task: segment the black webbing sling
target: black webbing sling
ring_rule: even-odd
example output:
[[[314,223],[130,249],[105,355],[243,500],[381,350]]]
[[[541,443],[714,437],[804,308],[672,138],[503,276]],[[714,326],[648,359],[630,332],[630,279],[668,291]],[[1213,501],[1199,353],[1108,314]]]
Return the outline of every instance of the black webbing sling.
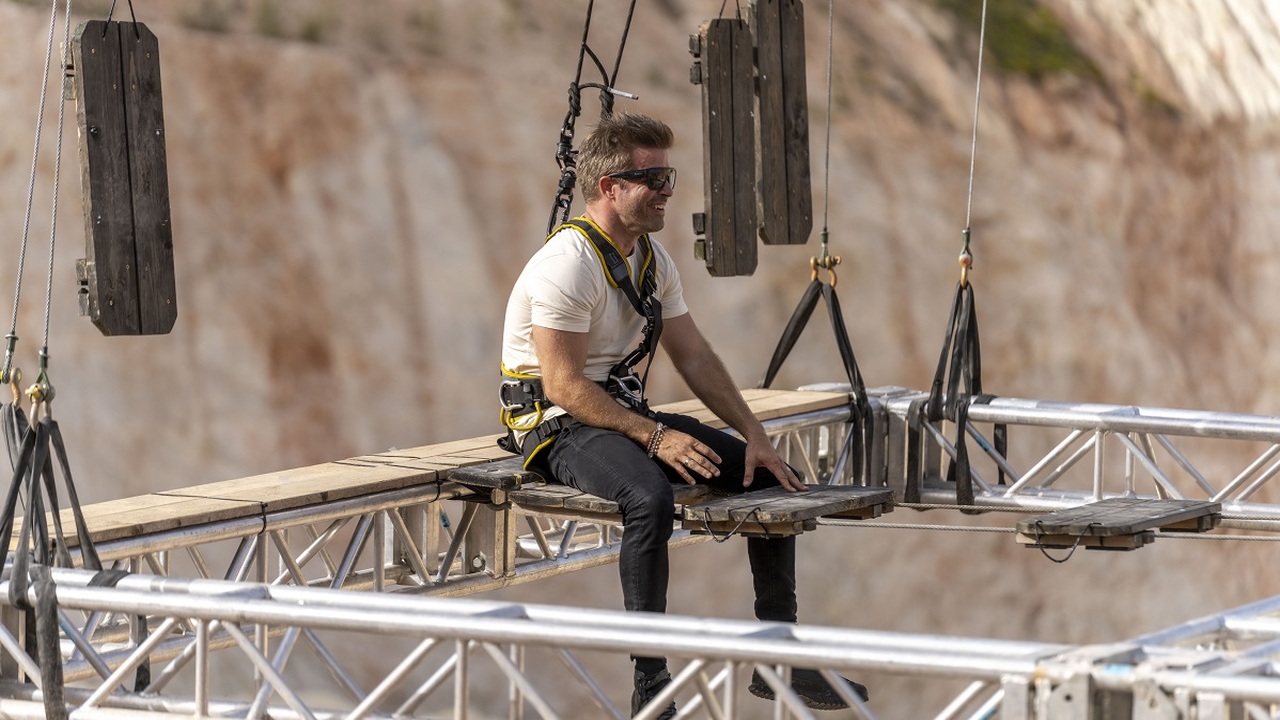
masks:
[[[963,280],[957,284],[946,334],[925,411],[928,422],[950,420],[956,427],[955,456],[947,471],[947,481],[955,483],[957,505],[972,507],[974,500],[971,466],[966,442],[968,414],[971,402],[989,402],[992,397],[982,392],[980,342],[973,285]],[[1002,456],[1007,452],[1007,426],[996,425],[994,435],[994,450]],[[999,475],[999,484],[1004,484],[1005,478],[1002,468]]]
[[[20,503],[26,507],[16,549],[5,561],[12,568],[9,574],[9,603],[25,611],[29,652],[41,667],[41,686],[47,718],[59,720],[67,717],[63,694],[62,660],[59,645],[59,614],[51,567],[74,567],[62,523],[54,460],[62,477],[68,508],[72,514],[83,568],[102,571],[102,567],[82,512],[69,465],[64,441],[56,421],[46,415],[26,427],[14,459],[13,473],[0,522],[0,537],[12,538]],[[149,681],[149,666],[145,663],[138,669],[136,690],[142,690]],[[26,425],[25,416],[18,410],[12,415],[6,410],[5,422]],[[50,537],[45,517],[52,519],[54,538]],[[34,589],[34,604],[28,597]]]
[[[850,421],[852,426],[837,465],[848,459],[861,474],[861,481],[866,482],[871,476],[871,459],[869,450],[874,433],[874,419],[866,393],[865,384],[855,357],[834,286],[823,282],[815,276],[808,285],[780,338],[759,387],[768,389],[806,326],[820,297],[825,301],[842,362],[851,387],[855,411]]]

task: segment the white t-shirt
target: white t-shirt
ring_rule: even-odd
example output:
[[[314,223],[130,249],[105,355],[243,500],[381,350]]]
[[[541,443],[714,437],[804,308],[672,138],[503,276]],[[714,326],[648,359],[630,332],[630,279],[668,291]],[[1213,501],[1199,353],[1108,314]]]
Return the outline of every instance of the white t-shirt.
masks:
[[[553,235],[529,261],[515,283],[506,308],[501,365],[508,374],[540,377],[542,373],[531,338],[532,325],[569,332],[588,333],[587,355],[584,373],[587,378],[597,382],[606,380],[611,368],[638,346],[645,322],[622,290],[611,286],[592,242],[575,228],[564,228]],[[663,319],[678,317],[688,312],[676,266],[664,248],[651,238],[656,269],[656,297],[661,302]],[[628,260],[633,284],[638,290],[643,255],[638,244]],[[555,407],[544,419],[564,413]]]

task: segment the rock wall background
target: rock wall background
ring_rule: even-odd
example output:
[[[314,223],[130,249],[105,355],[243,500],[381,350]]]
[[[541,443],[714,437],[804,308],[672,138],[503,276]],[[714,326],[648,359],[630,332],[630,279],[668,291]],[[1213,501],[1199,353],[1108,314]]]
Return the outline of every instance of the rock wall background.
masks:
[[[496,431],[493,397],[502,309],[510,283],[540,241],[558,178],[553,156],[582,30],[582,4],[541,0],[321,3],[190,0],[137,10],[160,39],[180,314],[171,335],[107,339],[76,313],[74,259],[84,255],[74,126],[65,130],[50,346],[56,405],[85,503]],[[987,390],[1008,396],[1276,414],[1280,404],[1279,315],[1270,301],[1280,223],[1280,7],[1268,0],[1013,0],[991,3],[972,208],[973,246]],[[816,238],[803,247],[762,247],[758,273],[748,278],[709,278],[692,255],[688,217],[702,206],[700,95],[687,79],[687,38],[720,4],[665,0],[638,7],[618,85],[642,98],[620,106],[664,117],[677,131],[681,179],[662,238],[680,261],[693,314],[743,386],[753,386],[805,284],[825,210],[848,328],[869,384],[926,388],[940,347],[965,221],[977,49],[976,4],[951,0],[859,0],[834,7],[829,195],[824,195],[828,5],[807,3]],[[1058,566],[1002,535],[855,530],[817,532],[802,539],[802,621],[850,627],[1082,643],[1119,639],[1279,593],[1270,543],[1164,542],[1130,555],[1083,553]],[[0,288],[14,287],[49,8],[0,1],[0,43],[11,49],[0,68]],[[750,589],[743,549],[733,542],[678,551],[672,612],[748,618]],[[19,326],[18,364],[33,375],[41,327],[54,152],[41,148]],[[612,567],[504,590],[505,598],[620,606]],[[843,376],[824,318],[816,319],[774,386],[838,380]],[[876,708],[893,717],[916,717],[945,697],[911,678],[869,677]],[[590,42],[609,63],[623,22],[622,3],[599,3]],[[660,360],[650,393],[659,403],[688,395]],[[593,123],[596,101],[587,96],[579,133]],[[46,141],[57,132],[52,101],[43,122]],[[84,3],[84,19],[105,16],[105,3]]]

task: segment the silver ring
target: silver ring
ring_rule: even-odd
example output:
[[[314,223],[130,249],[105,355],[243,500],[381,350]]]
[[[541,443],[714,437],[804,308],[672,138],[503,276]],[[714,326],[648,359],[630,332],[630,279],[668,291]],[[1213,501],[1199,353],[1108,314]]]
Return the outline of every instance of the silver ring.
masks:
[[[687,467],[690,466],[691,462],[692,462],[691,458],[686,457],[683,461],[683,465]]]

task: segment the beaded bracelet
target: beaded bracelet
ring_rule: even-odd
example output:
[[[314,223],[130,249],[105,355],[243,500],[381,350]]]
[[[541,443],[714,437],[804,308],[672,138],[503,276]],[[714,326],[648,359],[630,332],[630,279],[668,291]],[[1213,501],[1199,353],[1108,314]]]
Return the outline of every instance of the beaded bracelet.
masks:
[[[663,424],[659,422],[650,437],[647,448],[647,455],[652,458],[658,451],[664,432],[664,428]]]

